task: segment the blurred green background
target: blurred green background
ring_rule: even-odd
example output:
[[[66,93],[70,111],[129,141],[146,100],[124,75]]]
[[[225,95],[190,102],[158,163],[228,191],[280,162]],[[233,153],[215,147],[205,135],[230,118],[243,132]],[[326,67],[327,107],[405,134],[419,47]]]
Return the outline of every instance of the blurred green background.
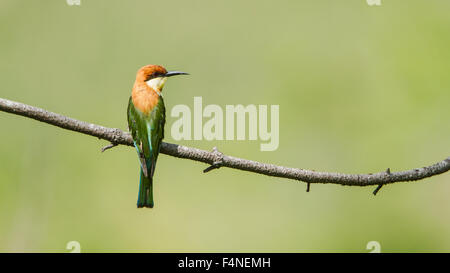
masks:
[[[210,150],[214,145],[228,155],[299,168],[352,173],[367,173],[386,170],[398,171],[431,164],[449,156],[450,112],[450,2],[446,0],[382,1],[382,6],[368,6],[365,0],[283,1],[157,1],[81,0],[81,6],[70,6],[64,1],[31,1],[1,0],[0,5],[0,76],[2,83],[0,97],[22,102],[105,126],[126,129],[126,108],[137,68],[147,64],[161,64],[167,68],[190,72],[192,76],[170,79],[164,90],[168,116],[165,141],[172,142],[170,109],[177,104],[193,105],[193,96],[203,96],[203,104],[251,104],[280,104],[280,146],[275,152],[260,152],[259,141],[175,141],[180,144]],[[136,209],[139,162],[133,148],[121,146],[104,153],[99,151],[107,142],[0,111],[0,252],[66,252],[67,241],[79,241],[83,252],[235,252],[365,252],[368,241],[379,241],[383,252],[450,252],[450,175],[445,174],[415,183],[400,183],[383,187],[375,198],[372,194],[374,187],[363,188],[313,184],[308,194],[305,183],[253,174],[224,168],[203,175],[206,164],[160,155],[155,178],[155,209]]]

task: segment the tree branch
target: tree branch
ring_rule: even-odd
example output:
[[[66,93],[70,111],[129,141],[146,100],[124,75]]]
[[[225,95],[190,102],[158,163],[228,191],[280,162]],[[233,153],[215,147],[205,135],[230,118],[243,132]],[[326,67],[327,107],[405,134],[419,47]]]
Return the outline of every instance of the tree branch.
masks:
[[[272,164],[267,164],[225,155],[219,152],[216,148],[211,152],[194,148],[163,142],[161,146],[161,153],[175,157],[189,159],[212,165],[203,171],[205,172],[222,167],[227,167],[261,174],[276,177],[292,179],[307,182],[309,191],[309,183],[328,183],[352,186],[361,186],[378,185],[376,192],[380,189],[382,185],[398,182],[412,181],[419,180],[436,175],[444,173],[450,170],[450,157],[445,159],[430,166],[399,172],[390,172],[390,170],[372,174],[347,174],[322,172],[279,166]],[[120,144],[123,145],[133,146],[131,135],[116,128],[110,128],[97,125],[74,119],[39,108],[24,104],[0,98],[0,110],[14,114],[23,116],[66,129],[100,138],[111,142],[111,145],[106,146],[103,150],[111,148]]]

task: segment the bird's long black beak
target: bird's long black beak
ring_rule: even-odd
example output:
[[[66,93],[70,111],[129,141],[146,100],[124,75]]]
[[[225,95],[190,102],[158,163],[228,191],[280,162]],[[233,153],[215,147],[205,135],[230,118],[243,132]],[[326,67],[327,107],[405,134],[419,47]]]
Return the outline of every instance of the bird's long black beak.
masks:
[[[179,75],[189,75],[188,73],[179,71],[168,71],[165,75],[165,77],[169,77]]]

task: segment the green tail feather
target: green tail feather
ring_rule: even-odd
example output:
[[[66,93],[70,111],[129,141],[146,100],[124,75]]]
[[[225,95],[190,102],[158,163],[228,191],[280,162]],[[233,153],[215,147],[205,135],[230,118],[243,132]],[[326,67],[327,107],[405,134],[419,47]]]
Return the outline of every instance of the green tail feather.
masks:
[[[137,206],[139,208],[144,207],[153,208],[154,204],[153,197],[153,181],[151,177],[145,177],[143,172],[141,168],[140,175],[139,193],[138,197]]]

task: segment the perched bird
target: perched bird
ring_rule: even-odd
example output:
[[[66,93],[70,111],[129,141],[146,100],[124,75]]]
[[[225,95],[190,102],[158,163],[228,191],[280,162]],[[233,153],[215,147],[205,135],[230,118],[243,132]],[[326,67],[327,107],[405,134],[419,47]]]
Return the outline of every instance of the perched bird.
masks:
[[[189,74],[181,71],[167,71],[164,67],[157,65],[147,65],[138,70],[127,109],[128,125],[130,131],[139,157],[140,167],[140,177],[139,192],[137,204],[137,208],[146,207],[152,208],[154,206],[153,195],[153,177],[157,160],[160,150],[161,143],[164,136],[165,114],[165,108],[163,98],[161,92],[168,77],[178,75]]]

